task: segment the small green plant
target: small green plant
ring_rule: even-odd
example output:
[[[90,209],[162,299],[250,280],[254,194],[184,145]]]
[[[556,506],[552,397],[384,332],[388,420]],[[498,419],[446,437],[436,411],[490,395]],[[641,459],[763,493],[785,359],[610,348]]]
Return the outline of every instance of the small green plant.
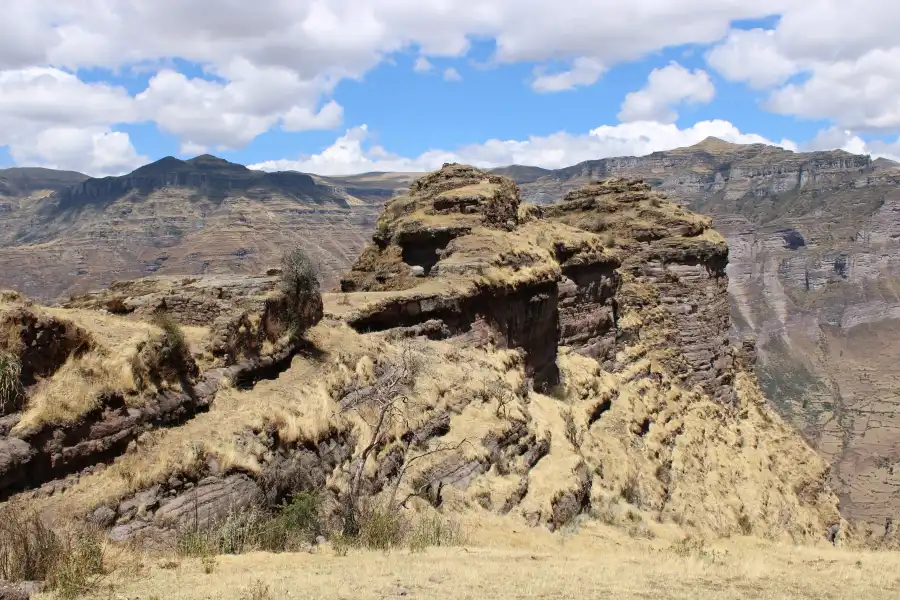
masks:
[[[92,590],[96,589],[105,573],[103,563],[104,549],[99,537],[88,532],[79,531],[67,533],[64,538],[61,552],[47,580],[51,588],[55,590],[57,597],[66,600],[81,598]]]
[[[330,541],[334,554],[339,557],[346,557],[355,544],[355,540],[353,538],[346,536],[342,532],[333,536]]]
[[[211,556],[204,556],[201,560],[202,567],[205,574],[211,574],[215,571],[217,564],[215,557]]]

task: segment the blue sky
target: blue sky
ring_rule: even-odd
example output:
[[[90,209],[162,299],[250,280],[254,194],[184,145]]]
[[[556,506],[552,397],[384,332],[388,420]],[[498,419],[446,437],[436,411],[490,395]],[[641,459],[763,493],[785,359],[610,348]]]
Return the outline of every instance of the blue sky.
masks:
[[[712,134],[739,143],[764,141],[796,150],[841,148],[895,158],[899,153],[900,44],[894,33],[900,12],[873,1],[868,10],[853,9],[828,0],[761,0],[750,6],[736,0],[486,0],[478,10],[459,12],[441,0],[270,0],[252,6],[228,0],[109,0],[106,13],[73,6],[62,12],[52,0],[33,0],[2,16],[25,34],[0,41],[0,165],[36,165],[80,170],[96,175],[117,174],[170,154],[186,158],[207,151],[256,168],[316,171],[328,174],[374,170],[424,170],[451,159],[487,166],[517,162],[553,168],[604,156],[639,154],[695,143]]]

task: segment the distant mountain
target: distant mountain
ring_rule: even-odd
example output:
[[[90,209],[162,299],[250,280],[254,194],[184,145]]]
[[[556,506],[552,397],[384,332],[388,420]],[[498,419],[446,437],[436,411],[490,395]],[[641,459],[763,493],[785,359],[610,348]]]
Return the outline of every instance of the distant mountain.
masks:
[[[204,155],[185,161],[172,157],[166,157],[137,169],[129,174],[117,177],[89,178],[60,192],[58,206],[63,209],[68,209],[86,204],[106,204],[130,193],[145,196],[166,188],[187,188],[195,190],[197,195],[214,200],[220,200],[239,194],[261,199],[269,195],[276,195],[319,204],[325,202],[347,203],[347,199],[330,187],[318,185],[310,175],[297,172],[280,172],[272,173],[251,170],[244,166],[210,155]]]
[[[17,168],[0,169],[0,196],[23,196],[40,191],[56,191],[79,183],[89,178],[89,176],[74,171],[64,171],[42,168],[29,168],[15,167]]]
[[[261,172],[207,154],[187,161],[167,157],[118,177],[90,178],[55,172],[44,173],[44,182],[72,182],[30,200],[25,193],[28,189],[18,182],[8,197],[0,199],[0,287],[11,287],[44,301],[107,285],[110,281],[156,274],[257,273],[277,264],[280,254],[295,243],[304,246],[320,262],[326,284],[336,280],[344,269],[360,252],[382,204],[370,205],[333,183],[323,182],[301,172]]]

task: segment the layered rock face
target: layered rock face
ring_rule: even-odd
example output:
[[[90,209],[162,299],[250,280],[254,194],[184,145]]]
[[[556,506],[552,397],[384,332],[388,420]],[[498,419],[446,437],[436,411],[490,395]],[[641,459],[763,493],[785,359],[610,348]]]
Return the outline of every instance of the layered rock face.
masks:
[[[710,395],[730,402],[733,367],[728,335],[730,325],[726,289],[727,244],[710,229],[710,220],[687,212],[665,200],[640,181],[612,180],[573,191],[560,204],[541,208],[520,206],[516,186],[507,178],[459,165],[451,165],[414,183],[409,195],[395,198],[386,207],[371,244],[341,283],[344,292],[398,292],[358,311],[350,320],[359,331],[397,327],[427,329],[433,337],[458,337],[478,343],[492,342],[503,348],[523,347],[537,386],[555,385],[553,369],[557,344],[595,358],[611,370],[617,369],[616,353],[634,331],[621,317],[628,310],[657,315],[658,324],[652,337],[645,328],[639,335],[655,349],[665,350],[665,368],[680,377],[687,386],[699,385]]]
[[[196,397],[213,399],[201,411],[174,413],[163,411],[164,394],[122,407],[103,404],[95,412],[63,415],[51,439],[70,441],[77,432],[120,432],[109,421],[133,418],[140,421],[104,453],[93,455],[102,465],[34,490],[39,480],[7,479],[0,488],[27,497],[48,513],[84,518],[108,529],[113,540],[144,538],[170,543],[179,526],[202,527],[244,508],[272,509],[297,492],[315,490],[341,505],[358,494],[396,510],[437,506],[446,512],[510,514],[555,530],[585,513],[645,536],[656,526],[727,535],[738,532],[819,540],[840,518],[824,479],[825,463],[766,406],[752,374],[752,343],[735,349],[724,343],[729,324],[722,299],[727,248],[706,219],[685,211],[638,182],[614,180],[586,187],[555,207],[523,206],[511,180],[462,165],[450,165],[421,179],[387,205],[372,242],[341,284],[349,291],[325,295],[325,319],[306,333],[306,350],[279,371],[235,387],[196,383]],[[143,325],[140,316],[163,305],[216,314],[214,298],[241,311],[246,302],[235,282],[153,280],[116,285],[112,291],[73,299],[72,308],[51,309],[74,320],[102,344]],[[36,442],[30,423],[59,419],[30,391],[28,403],[3,434],[4,473],[34,473],[27,468],[82,454]],[[201,380],[214,372],[205,353],[193,351]],[[246,289],[266,294],[268,276],[249,280]],[[181,416],[179,421],[141,421],[145,414]]]
[[[872,523],[878,530],[900,507],[896,499],[899,456],[894,442],[900,425],[897,390],[898,345],[888,342],[899,329],[900,299],[895,292],[898,282],[897,212],[900,207],[900,173],[895,164],[840,152],[795,153],[762,145],[735,145],[711,138],[693,147],[637,157],[591,161],[529,179],[521,185],[523,198],[539,202],[555,202],[592,179],[614,176],[639,177],[695,211],[713,216],[714,227],[724,235],[731,249],[728,269],[733,328],[736,335],[758,337],[760,382],[768,398],[833,462],[833,486],[840,492],[845,515]]]
[[[159,427],[177,425],[208,409],[222,385],[244,385],[287,369],[300,344],[288,327],[304,331],[322,319],[322,302],[318,292],[293,304],[285,300],[277,287],[279,276],[173,279],[160,278],[120,283],[109,290],[74,298],[67,308],[45,309],[15,293],[0,294],[0,355],[13,358],[18,367],[15,397],[0,397],[0,497],[53,482],[106,463],[120,455],[140,436]],[[296,314],[288,314],[289,307],[295,307]]]

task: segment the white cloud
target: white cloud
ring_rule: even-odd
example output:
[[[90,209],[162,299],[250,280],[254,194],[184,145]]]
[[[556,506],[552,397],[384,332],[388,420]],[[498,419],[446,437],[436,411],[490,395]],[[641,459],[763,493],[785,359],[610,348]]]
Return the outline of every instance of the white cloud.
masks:
[[[787,85],[773,92],[764,106],[776,112],[815,119],[828,119],[847,129],[867,131],[893,131],[900,128],[900,46],[891,50],[874,50],[856,59],[816,66],[808,80],[801,83]]]
[[[71,169],[100,174],[115,173],[135,167],[146,157],[138,157],[127,134],[109,130],[112,124],[137,120],[137,112],[133,100],[124,89],[100,83],[88,84],[81,81],[74,75],[58,69],[33,67],[24,69],[0,71],[0,146],[8,146],[9,153],[17,163]]]
[[[315,105],[321,95],[331,89],[333,82],[323,78],[302,81],[293,71],[282,68],[257,69],[241,60],[229,65],[222,71],[232,79],[226,83],[199,78],[189,78],[182,74],[171,70],[160,71],[150,80],[148,88],[136,96],[136,101],[143,115],[154,120],[162,130],[180,136],[183,144],[222,148],[239,148],[280,123],[286,130],[297,131],[334,128],[342,122],[343,108],[332,100],[316,111]]]
[[[792,75],[800,70],[798,63],[780,53],[773,30],[754,29],[732,31],[726,40],[712,49],[707,55],[707,63],[728,79],[734,81],[745,81],[755,88],[764,88],[784,83]]]
[[[598,60],[586,57],[579,57],[573,61],[572,68],[566,71],[547,74],[543,68],[537,68],[535,72],[535,78],[531,85],[534,91],[544,93],[570,90],[580,86],[587,86],[596,83],[606,70],[603,64]]]
[[[802,145],[803,150],[824,150],[841,149],[853,154],[870,155],[874,158],[885,158],[900,162],[900,139],[890,142],[885,142],[880,140],[866,141],[852,131],[835,127],[831,127],[821,131],[810,141]]]
[[[431,62],[427,58],[419,56],[414,64],[413,70],[418,73],[423,73],[431,71],[434,68]]]
[[[57,126],[112,133],[114,124],[152,119],[163,130],[178,136],[183,148],[238,148],[273,127],[294,130],[337,127],[342,121],[341,107],[330,99],[338,80],[361,77],[399,50],[418,52],[420,69],[434,57],[463,57],[475,39],[494,41],[496,51],[489,64],[528,62],[540,65],[531,84],[534,91],[551,92],[594,84],[608,68],[675,46],[721,44],[706,55],[710,65],[728,78],[762,88],[780,86],[764,106],[781,113],[831,121],[842,128],[863,131],[900,131],[898,73],[900,3],[883,0],[753,0],[485,0],[463,10],[452,0],[267,0],[263,2],[228,0],[6,0],[0,21],[0,73],[16,73],[53,65],[61,69],[146,67],[155,71],[149,87],[132,102],[115,87],[83,82],[55,84],[55,94],[30,81],[26,92],[0,90],[0,135],[10,147]],[[673,118],[672,106],[700,95],[664,101],[649,86],[631,99],[626,118]],[[780,16],[771,32],[728,32],[734,20],[762,18]],[[204,66],[209,78],[189,77],[174,70],[170,61],[175,57]],[[569,67],[559,73],[547,69],[561,62]],[[808,80],[785,85],[797,73]],[[26,102],[30,94],[41,101]]]
[[[55,127],[43,130],[33,137],[10,145],[10,153],[17,164],[25,164],[50,168],[75,170],[96,176],[116,175],[128,172],[149,161],[148,157],[139,155],[135,150],[127,133],[111,131],[98,128]]]
[[[327,175],[341,175],[374,171],[426,171],[436,169],[446,162],[462,162],[485,168],[514,164],[520,164],[554,168],[569,166],[583,161],[615,156],[644,155],[657,151],[692,145],[712,135],[734,143],[762,143],[778,145],[795,150],[796,144],[786,139],[776,143],[758,135],[743,133],[728,121],[700,121],[690,128],[680,129],[675,125],[652,122],[634,122],[596,128],[585,135],[573,135],[562,132],[543,137],[533,136],[526,140],[489,140],[483,143],[465,146],[455,150],[430,150],[416,157],[404,157],[378,146],[368,147],[365,143],[370,133],[365,125],[351,129],[320,153],[295,160],[285,159],[267,161],[250,166],[250,168],[272,171],[291,170]]]
[[[805,2],[785,2],[778,22],[772,30],[734,31],[707,55],[710,65],[732,81],[744,81],[757,88],[780,86],[772,92],[764,107],[779,113],[813,119],[826,119],[845,129],[875,132],[900,131],[900,66],[900,38],[896,33],[900,24],[900,3],[880,0],[863,0],[856,2],[841,2],[834,0],[812,0]],[[799,81],[788,81],[794,75],[799,75]]]
[[[691,71],[672,61],[668,66],[651,71],[646,85],[640,90],[628,94],[623,102],[618,118],[623,122],[638,121],[655,121],[663,123],[674,123],[679,116],[673,107],[680,104],[709,103],[715,95],[715,88],[707,73],[699,69]]]
[[[444,80],[454,82],[462,81],[462,77],[456,68],[450,67],[444,70],[443,74]]]

